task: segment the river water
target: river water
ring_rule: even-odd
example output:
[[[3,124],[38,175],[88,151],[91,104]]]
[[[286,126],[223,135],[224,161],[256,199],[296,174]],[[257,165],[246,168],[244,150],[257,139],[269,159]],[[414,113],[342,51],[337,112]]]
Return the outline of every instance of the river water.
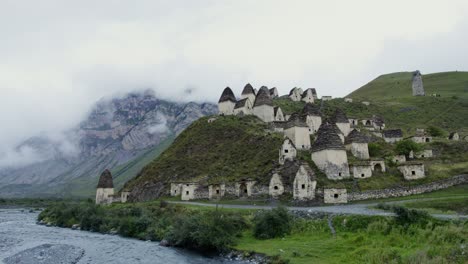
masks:
[[[127,264],[136,263],[162,263],[166,264],[177,263],[203,264],[222,263],[238,264],[243,262],[227,260],[222,258],[209,258],[184,250],[159,246],[157,243],[125,238],[119,236],[102,234],[56,227],[48,227],[36,224],[37,212],[31,214],[28,210],[14,209],[0,209],[0,263],[10,264],[15,263],[23,263],[28,264],[45,263],[49,264],[60,263],[123,263]]]

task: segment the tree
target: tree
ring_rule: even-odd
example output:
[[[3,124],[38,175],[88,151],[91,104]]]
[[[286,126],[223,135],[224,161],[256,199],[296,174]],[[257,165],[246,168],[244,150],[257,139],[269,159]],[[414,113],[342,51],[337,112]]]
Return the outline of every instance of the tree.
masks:
[[[396,145],[396,152],[401,155],[410,155],[408,154],[412,151],[415,152],[419,152],[422,148],[423,147],[419,144],[411,140],[402,140],[404,141],[399,141]]]

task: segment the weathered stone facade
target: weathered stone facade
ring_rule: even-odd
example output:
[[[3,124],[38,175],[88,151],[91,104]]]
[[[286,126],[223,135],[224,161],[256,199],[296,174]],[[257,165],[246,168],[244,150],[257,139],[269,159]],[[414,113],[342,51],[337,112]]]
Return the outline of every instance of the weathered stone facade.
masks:
[[[413,180],[423,178],[425,177],[424,163],[404,163],[404,164],[397,165],[400,172],[401,172],[406,180]]]
[[[456,132],[451,132],[449,136],[449,140],[458,141],[460,140],[460,137],[458,133]]]
[[[218,106],[219,114],[222,115],[233,115],[234,111],[234,108],[237,101],[232,90],[228,87],[226,87],[223,91],[223,92],[218,102]]]
[[[312,170],[308,165],[305,164],[300,166],[298,170],[294,179],[293,186],[293,198],[297,200],[311,200],[315,198],[315,192],[317,183],[314,172]]]
[[[406,162],[406,156],[404,155],[397,155],[393,157],[392,160],[395,163],[402,163]]]
[[[297,101],[295,102],[301,101],[302,91],[302,89],[298,88],[297,89],[296,87],[292,89],[289,94],[289,98],[293,101]]]
[[[253,112],[253,105],[252,100],[251,102],[249,98],[245,98],[236,102],[236,103],[233,110],[233,114],[236,115],[251,115]]]
[[[287,122],[285,126],[284,131],[285,136],[292,140],[294,144],[297,149],[310,149],[311,144],[310,142],[309,129],[306,123],[304,122],[299,114],[295,113],[290,118]]]
[[[286,160],[294,160],[297,154],[297,152],[293,142],[288,138],[286,138],[283,142],[281,149],[279,151],[279,164],[283,165],[284,164]]]
[[[329,179],[336,180],[347,178],[350,176],[348,164],[347,155],[345,150],[328,149],[312,152],[311,157],[312,159],[319,169],[325,173]]]
[[[270,178],[269,189],[269,195],[273,197],[273,198],[277,198],[278,197],[284,193],[284,185],[281,179],[281,177],[278,173],[274,173],[271,179]]]
[[[213,199],[219,199],[225,196],[225,184],[213,184],[208,186],[208,197],[210,200]]]
[[[170,188],[170,196],[177,196],[181,195],[182,191],[182,183],[171,183]]]
[[[244,88],[241,94],[241,99],[243,99],[248,98],[253,105],[254,101],[255,103],[256,93],[251,84],[249,82]]]
[[[248,197],[252,196],[253,192],[253,187],[256,183],[256,181],[250,180],[245,180],[235,183],[236,196],[239,197]]]
[[[344,98],[344,101],[347,102],[353,102],[353,99],[351,98]]]
[[[387,130],[384,130],[382,134],[383,134],[383,139],[388,143],[395,143],[402,140],[403,138],[403,132],[400,130],[402,129],[391,129]]]
[[[98,204],[110,204],[113,202],[114,194],[113,180],[112,175],[110,171],[106,169],[100,176],[97,187],[96,192],[95,203]]]
[[[376,159],[372,159],[374,160],[370,160],[369,163],[371,166],[373,172],[386,172],[386,168],[384,160]]]
[[[126,203],[128,200],[128,196],[129,198],[130,192],[128,191],[122,191],[121,194],[121,201],[122,203]]]
[[[306,89],[301,96],[301,100],[307,103],[314,103],[314,97],[313,92],[311,88],[307,89]]]
[[[281,108],[279,107],[274,107],[274,121],[279,121],[281,122],[286,121],[285,117]]]
[[[428,149],[424,150],[420,152],[415,154],[415,157],[418,158],[432,158],[433,156],[433,151],[431,149]]]
[[[368,164],[353,164],[352,167],[353,177],[356,178],[368,178],[372,176],[372,169],[370,165]]]
[[[341,203],[347,203],[348,201],[347,190],[345,189],[338,189],[332,188],[334,189],[324,189],[324,203],[332,204]]]

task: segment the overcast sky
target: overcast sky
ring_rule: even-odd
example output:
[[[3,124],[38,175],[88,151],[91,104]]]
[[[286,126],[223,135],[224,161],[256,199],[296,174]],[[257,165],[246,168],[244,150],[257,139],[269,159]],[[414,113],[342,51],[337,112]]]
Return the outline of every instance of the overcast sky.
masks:
[[[458,70],[468,70],[468,0],[416,1],[404,0],[382,1],[373,0],[363,1],[332,1],[214,0],[120,1],[90,0],[70,1],[0,0],[0,162],[15,144],[36,133],[56,134],[81,120],[94,102],[103,97],[140,89],[153,88],[159,97],[179,101],[198,100],[217,101],[223,88],[229,85],[238,95],[245,83],[250,82],[256,87],[263,85],[276,86],[283,95],[295,86],[306,88],[315,87],[320,95],[343,96],[383,73],[419,70],[423,73]],[[183,92],[188,89],[193,91],[189,97]]]

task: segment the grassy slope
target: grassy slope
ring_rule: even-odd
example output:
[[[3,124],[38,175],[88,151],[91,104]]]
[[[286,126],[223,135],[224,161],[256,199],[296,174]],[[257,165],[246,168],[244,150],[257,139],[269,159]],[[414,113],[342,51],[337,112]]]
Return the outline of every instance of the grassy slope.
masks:
[[[254,116],[242,117],[228,116],[219,118],[212,123],[207,123],[208,117],[202,118],[195,122],[177,137],[173,144],[157,159],[144,168],[138,177],[128,183],[127,187],[139,186],[146,182],[161,182],[201,180],[206,179],[213,182],[231,181],[246,178],[252,178],[266,183],[265,177],[277,160],[278,150],[282,142],[282,135],[265,131],[266,125]]]
[[[354,103],[345,103],[341,100],[334,100],[329,104],[345,108],[350,116],[361,117],[369,117],[374,113],[382,115],[386,119],[387,127],[399,127],[404,128],[405,132],[409,133],[413,131],[415,127],[425,127],[432,125],[441,127],[449,132],[456,129],[468,135],[468,118],[465,117],[468,113],[468,72],[451,72],[423,75],[423,81],[427,96],[434,93],[440,94],[442,97],[413,97],[411,87],[411,73],[406,72],[404,73],[394,73],[380,76],[347,96],[354,99]],[[367,107],[359,102],[365,100],[370,101],[371,105]]]

